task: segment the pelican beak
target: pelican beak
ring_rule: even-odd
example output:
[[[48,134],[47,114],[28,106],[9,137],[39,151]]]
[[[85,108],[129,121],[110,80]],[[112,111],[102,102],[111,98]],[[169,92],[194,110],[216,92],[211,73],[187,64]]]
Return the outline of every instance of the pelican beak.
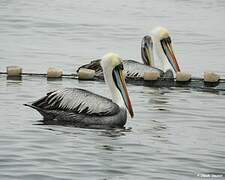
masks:
[[[180,70],[180,68],[177,62],[176,57],[173,50],[170,37],[167,38],[163,39],[162,38],[161,43],[162,47],[165,54],[169,62],[173,68],[175,72],[179,72]]]
[[[153,44],[151,36],[146,35],[146,36],[143,37],[141,45],[141,53],[142,59],[144,64],[151,66],[154,66],[153,57],[153,51],[152,53]]]
[[[113,73],[113,78],[117,88],[119,89],[119,93],[120,92],[125,104],[129,112],[132,119],[134,115],[130,99],[128,93],[125,81],[125,79],[123,71],[123,64],[121,64],[119,65],[118,66],[114,68]]]

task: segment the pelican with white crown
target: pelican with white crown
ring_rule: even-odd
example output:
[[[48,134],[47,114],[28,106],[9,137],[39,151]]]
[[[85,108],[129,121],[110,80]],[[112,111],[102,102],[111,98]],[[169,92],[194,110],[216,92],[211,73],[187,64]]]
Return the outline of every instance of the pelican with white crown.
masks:
[[[130,78],[143,77],[145,72],[157,72],[159,73],[161,77],[168,77],[172,78],[175,77],[176,72],[180,72],[180,68],[177,62],[175,54],[172,47],[172,43],[171,38],[169,32],[166,28],[160,27],[156,27],[151,31],[149,35],[144,36],[141,43],[141,55],[143,63],[137,62],[139,61],[129,60],[125,60],[123,61],[124,67],[126,74],[126,76]],[[78,72],[81,68],[85,68],[95,70],[97,76],[103,76],[102,69],[100,65],[100,58],[99,60],[95,60],[78,68]]]
[[[72,125],[80,127],[93,128],[122,128],[125,124],[127,120],[127,109],[129,112],[131,117],[133,117],[133,111],[130,99],[127,90],[123,70],[123,66],[122,59],[118,55],[113,53],[110,53],[105,55],[102,59],[101,64],[106,82],[111,92],[112,96],[112,100],[107,98],[82,89],[72,88],[61,89],[47,93],[47,95],[31,104],[24,104],[37,110],[43,117],[45,121],[50,121],[54,123],[66,125]]]

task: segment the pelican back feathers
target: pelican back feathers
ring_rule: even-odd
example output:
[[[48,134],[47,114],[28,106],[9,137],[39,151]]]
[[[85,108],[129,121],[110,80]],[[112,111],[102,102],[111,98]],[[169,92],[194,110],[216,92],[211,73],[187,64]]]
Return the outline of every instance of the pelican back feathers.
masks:
[[[96,94],[94,94],[86,90],[75,88],[65,88],[67,89],[62,89],[50,92],[44,97],[34,102],[32,105],[33,106],[46,110],[53,110],[55,109],[63,111],[70,111],[70,112],[83,114],[104,116],[109,115],[113,115],[119,112],[119,106],[116,104],[112,102],[112,100]]]

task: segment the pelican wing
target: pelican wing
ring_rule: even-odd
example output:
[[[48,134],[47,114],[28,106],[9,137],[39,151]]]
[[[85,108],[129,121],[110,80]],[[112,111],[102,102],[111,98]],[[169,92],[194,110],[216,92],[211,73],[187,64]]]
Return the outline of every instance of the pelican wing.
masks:
[[[126,76],[129,77],[134,78],[138,77],[142,77],[144,76],[144,72],[151,72],[156,71],[160,73],[160,76],[163,76],[163,71],[157,68],[146,65],[133,60],[123,60],[124,68],[124,69],[126,72]],[[103,76],[102,69],[100,63],[101,60],[99,58],[98,60],[94,60],[92,61],[88,64],[82,65],[82,66],[78,68],[77,72],[78,72],[80,68],[85,68],[95,70],[97,76]]]
[[[94,60],[87,64],[85,64],[81,66],[77,69],[77,72],[79,72],[80,68],[84,68],[88,69],[95,70],[96,74],[98,75],[99,74],[103,75],[102,72],[103,72],[102,68],[100,64],[101,59],[96,59],[98,60]]]
[[[163,75],[163,71],[157,68],[151,67],[147,65],[143,64],[133,60],[124,60],[124,68],[126,72],[128,77],[143,77],[145,72],[151,72],[155,71],[160,73],[160,77],[161,76]]]
[[[113,115],[119,112],[120,109],[118,105],[114,103],[109,99],[82,89],[72,88],[67,88],[65,89],[57,90],[49,93],[44,97],[34,102],[32,105],[43,109],[50,110],[60,110],[71,111],[77,113],[83,113],[91,115],[91,114],[100,115]]]

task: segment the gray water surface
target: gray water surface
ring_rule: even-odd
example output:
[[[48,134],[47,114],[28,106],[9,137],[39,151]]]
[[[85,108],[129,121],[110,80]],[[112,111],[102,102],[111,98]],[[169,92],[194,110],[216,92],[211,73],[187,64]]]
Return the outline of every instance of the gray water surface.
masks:
[[[77,87],[86,89],[110,98],[109,90],[103,82],[84,82],[68,79],[53,81],[48,81],[44,78],[32,77],[25,77],[21,80],[7,80],[5,76],[0,75],[0,179],[118,179],[225,179],[225,150],[224,146],[225,128],[225,95],[218,93],[203,92],[185,88],[156,88],[128,85],[128,89],[130,94],[135,114],[133,119],[128,118],[125,130],[100,130],[48,125],[43,125],[41,116],[34,110],[23,106],[24,103],[31,102],[41,97],[51,90],[67,87]],[[103,56],[105,53],[113,51],[125,58],[131,58],[140,61],[140,39],[154,27],[159,25],[167,27],[171,33],[175,51],[179,62],[183,70],[190,72],[196,76],[201,76],[205,70],[214,70],[224,77],[225,60],[225,39],[224,32],[225,2],[221,0],[201,0],[179,1],[175,0],[147,1],[135,0],[115,1],[92,0],[82,1],[64,0],[39,0],[33,1],[19,0],[0,0],[0,70],[4,71],[6,66],[15,64],[20,65],[24,68],[24,72],[46,72],[47,68],[51,66],[59,67],[70,73],[74,71],[77,66]]]

